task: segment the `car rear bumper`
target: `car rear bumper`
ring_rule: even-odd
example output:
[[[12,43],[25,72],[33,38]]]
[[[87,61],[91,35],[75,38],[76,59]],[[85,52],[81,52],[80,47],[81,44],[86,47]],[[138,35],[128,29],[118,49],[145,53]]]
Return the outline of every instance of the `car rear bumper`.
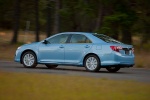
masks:
[[[105,66],[103,67],[108,66],[113,66],[128,67],[133,67],[135,63],[134,59],[134,57],[135,59],[134,54],[130,55],[123,55],[119,53],[112,53],[102,58],[101,65],[101,66]]]

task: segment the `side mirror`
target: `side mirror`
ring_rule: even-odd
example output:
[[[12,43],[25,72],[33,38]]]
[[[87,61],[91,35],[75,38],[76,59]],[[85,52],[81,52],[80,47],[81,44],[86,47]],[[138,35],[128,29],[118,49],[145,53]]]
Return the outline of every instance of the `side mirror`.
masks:
[[[48,44],[48,41],[46,40],[43,41],[44,44]]]

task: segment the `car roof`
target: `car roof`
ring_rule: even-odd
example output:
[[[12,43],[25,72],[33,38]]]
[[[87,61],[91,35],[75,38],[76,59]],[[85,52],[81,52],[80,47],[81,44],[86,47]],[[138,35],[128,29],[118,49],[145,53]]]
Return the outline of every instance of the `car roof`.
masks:
[[[88,32],[63,32],[58,34],[86,34],[84,35],[90,34],[94,34],[91,32],[92,33]]]

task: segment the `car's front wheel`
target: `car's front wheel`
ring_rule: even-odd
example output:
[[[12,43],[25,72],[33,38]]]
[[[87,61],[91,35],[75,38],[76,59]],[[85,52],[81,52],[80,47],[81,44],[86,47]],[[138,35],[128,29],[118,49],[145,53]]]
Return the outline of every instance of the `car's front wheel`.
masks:
[[[57,67],[59,65],[57,65],[45,64],[49,69],[52,69]]]
[[[29,68],[33,68],[37,66],[37,59],[35,54],[31,51],[28,51],[24,53],[22,57],[22,62],[24,66],[25,67]]]
[[[84,61],[84,65],[86,69],[87,70],[92,72],[96,72],[100,70],[100,62],[99,58],[95,55],[90,55],[86,57]]]
[[[113,73],[119,71],[120,69],[120,67],[116,66],[118,67],[108,67],[106,68],[108,71]]]

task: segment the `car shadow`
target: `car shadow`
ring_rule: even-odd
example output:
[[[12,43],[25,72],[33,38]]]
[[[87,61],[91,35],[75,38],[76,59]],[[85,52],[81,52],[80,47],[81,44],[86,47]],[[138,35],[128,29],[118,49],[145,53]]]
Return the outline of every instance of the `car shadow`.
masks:
[[[115,73],[108,72],[107,70],[103,70],[99,69],[101,70],[97,72],[90,72],[85,70],[87,69],[76,68],[78,67],[72,68],[72,69],[68,67],[69,68],[61,68],[59,67],[50,69],[46,67],[41,67],[39,66],[35,68],[27,68],[30,69],[40,69],[49,70],[62,71],[69,71],[78,72],[91,73],[105,73],[109,74],[107,73],[114,74],[132,74],[128,72],[119,71]],[[20,68],[25,68],[23,67],[17,67]]]

